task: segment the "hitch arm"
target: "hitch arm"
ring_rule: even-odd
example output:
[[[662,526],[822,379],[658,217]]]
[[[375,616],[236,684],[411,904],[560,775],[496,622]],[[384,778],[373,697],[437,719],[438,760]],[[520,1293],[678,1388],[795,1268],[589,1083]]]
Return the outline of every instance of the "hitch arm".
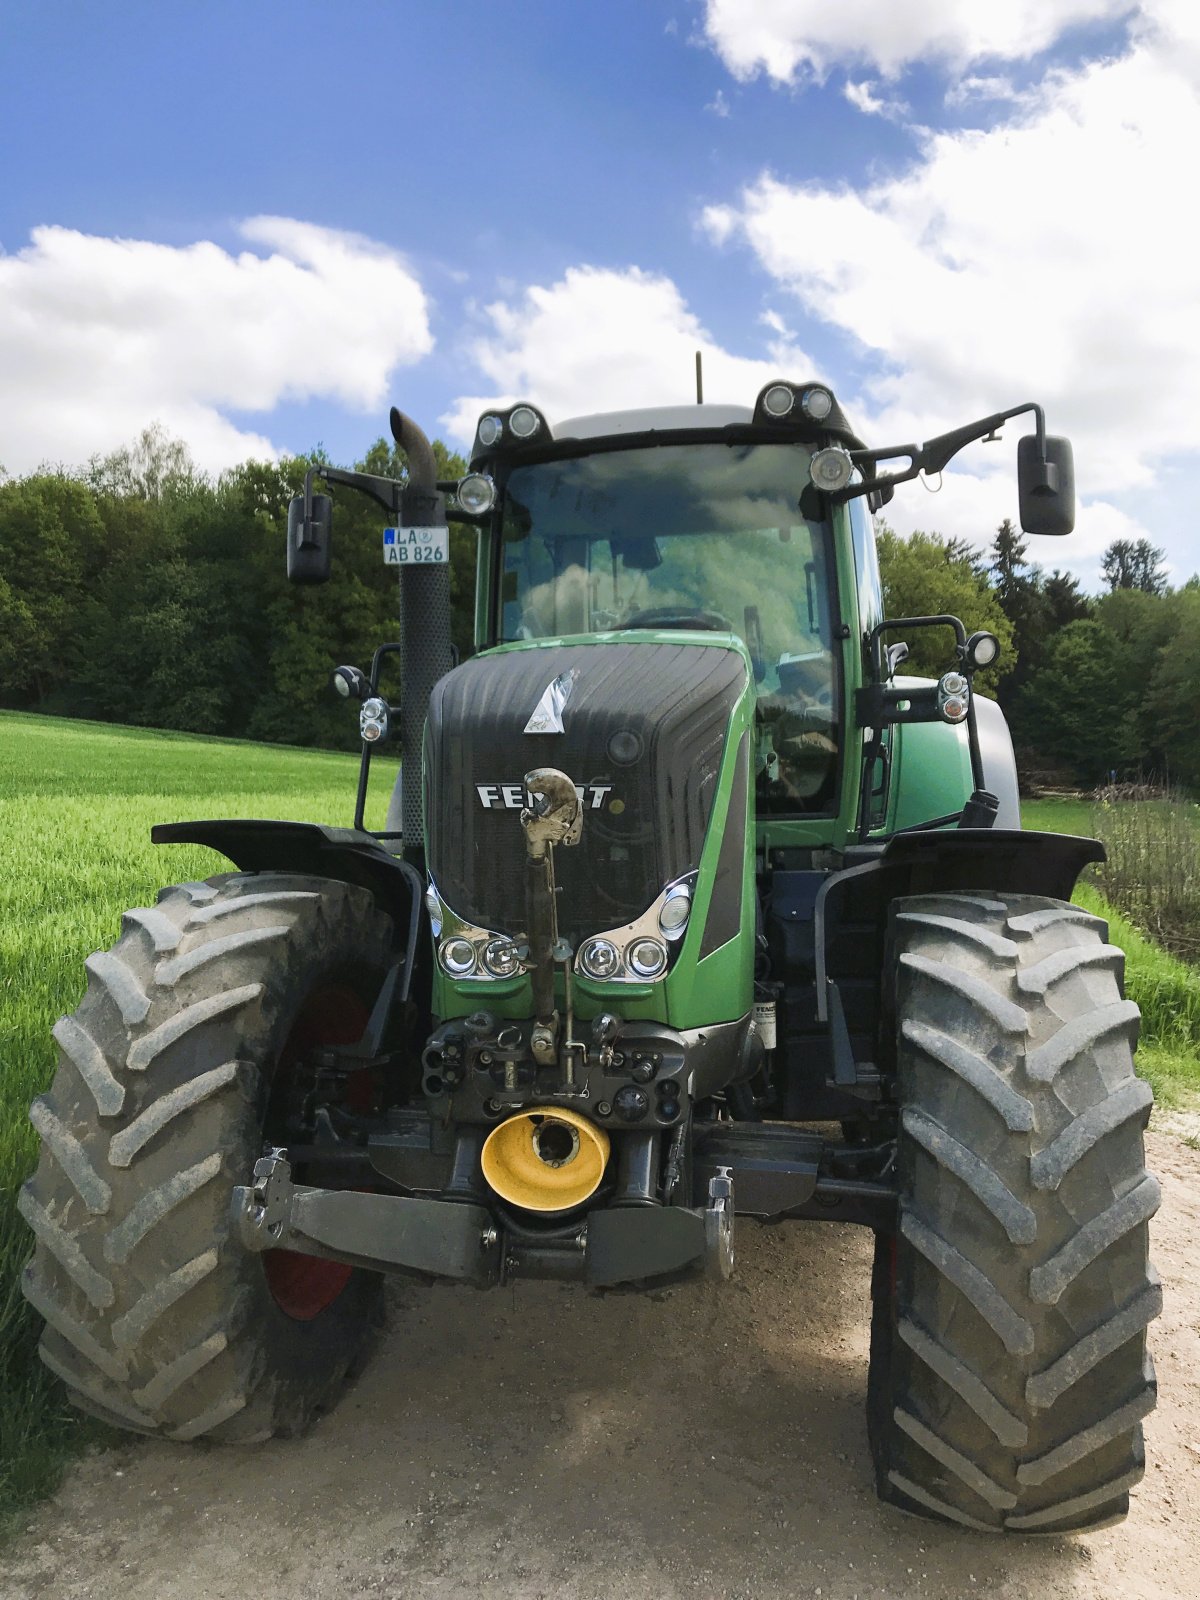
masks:
[[[231,1206],[235,1235],[245,1250],[258,1253],[279,1248],[375,1270],[382,1268],[433,1275],[482,1285],[495,1282],[500,1274],[497,1236],[488,1209],[475,1204],[345,1190],[328,1190],[293,1184],[286,1151],[275,1148],[255,1162],[252,1184],[234,1187]]]

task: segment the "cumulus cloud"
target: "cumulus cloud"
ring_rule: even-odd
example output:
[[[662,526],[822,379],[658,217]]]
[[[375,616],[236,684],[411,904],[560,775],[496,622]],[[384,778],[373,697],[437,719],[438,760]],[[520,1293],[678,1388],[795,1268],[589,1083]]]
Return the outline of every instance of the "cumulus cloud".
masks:
[[[899,120],[908,114],[909,109],[906,103],[900,100],[881,97],[875,91],[875,85],[869,80],[858,82],[847,80],[843,86],[842,92],[845,99],[864,115],[877,115],[893,120]]]
[[[30,470],[43,461],[74,463],[126,443],[153,420],[187,442],[197,464],[215,470],[251,455],[275,454],[269,439],[230,420],[231,410],[268,413],[282,401],[323,396],[364,411],[384,401],[390,369],[419,360],[432,346],[426,297],[414,274],[397,253],[356,235],[288,218],[261,216],[242,221],[238,232],[251,248],[235,255],[208,241],[184,247],[87,235],[61,227],[38,227],[28,247],[0,258],[0,420],[0,459],[11,474]]]
[[[1028,397],[1044,401],[1052,429],[1074,436],[1080,487],[1106,498],[1147,485],[1163,459],[1175,453],[1196,460],[1195,416],[1200,413],[1200,303],[1196,298],[1194,238],[1183,153],[1200,148],[1200,19],[1196,8],[1161,4],[1123,55],[1071,73],[1054,73],[1013,107],[1009,120],[988,131],[955,131],[926,136],[921,156],[909,170],[859,191],[759,177],[732,206],[710,208],[705,219],[713,240],[746,240],[769,275],[813,314],[849,336],[875,374],[862,389],[875,438],[918,438]]]
[[[1136,11],[1136,0],[1004,0],[1004,4],[986,4],[979,0],[926,0],[915,17],[913,8],[888,0],[753,0],[706,0],[705,27],[706,37],[731,73],[742,81],[762,73],[779,83],[808,78],[822,80],[833,66],[866,67],[892,78],[912,63],[937,59],[954,69],[987,59],[1028,60],[1055,43],[1065,31],[1080,24],[1110,22]]]
[[[815,363],[797,347],[778,317],[766,323],[772,335],[761,360],[732,354],[717,344],[687,305],[673,280],[634,268],[621,271],[579,265],[550,286],[533,286],[514,298],[495,302],[482,310],[482,329],[466,352],[494,386],[490,392],[460,397],[441,421],[458,441],[470,442],[480,411],[522,397],[535,400],[551,419],[636,406],[688,403],[694,399],[694,353],[702,351],[705,400],[750,404],[764,383],[785,373],[799,378],[820,376]]]

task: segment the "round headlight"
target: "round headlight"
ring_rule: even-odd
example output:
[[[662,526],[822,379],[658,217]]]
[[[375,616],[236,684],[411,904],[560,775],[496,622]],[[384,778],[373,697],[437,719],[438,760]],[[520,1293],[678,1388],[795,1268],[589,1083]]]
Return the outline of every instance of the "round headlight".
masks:
[[[801,408],[807,417],[814,421],[824,421],[830,414],[833,407],[833,397],[829,391],[821,387],[811,387],[804,392],[801,399]]]
[[[499,937],[491,940],[485,948],[483,957],[484,967],[496,978],[508,978],[520,971],[520,962],[514,942],[507,938]]]
[[[839,447],[831,446],[815,452],[810,461],[810,474],[812,482],[820,490],[831,493],[848,485],[853,472],[853,463],[847,451]]]
[[[440,949],[440,957],[443,968],[450,976],[457,977],[468,975],[474,970],[476,962],[476,952],[470,941],[460,936],[453,936],[444,941]]]
[[[677,933],[685,927],[690,913],[691,903],[690,896],[686,890],[676,889],[665,901],[659,913],[659,925],[663,932],[669,936]]]
[[[781,418],[789,414],[795,404],[795,396],[793,391],[788,385],[778,384],[769,388],[763,396],[762,404],[764,410],[772,417]]]
[[[581,968],[586,975],[596,980],[606,980],[616,976],[620,968],[620,958],[616,946],[609,940],[602,938],[591,938],[581,947],[579,958]]]
[[[489,511],[495,503],[495,487],[491,478],[485,474],[473,473],[463,478],[458,485],[457,492],[458,504],[463,511],[471,515],[482,515]]]
[[[665,969],[667,964],[667,951],[658,941],[648,938],[635,940],[628,952],[628,960],[631,970],[641,977],[647,979],[657,978]]]
[[[971,634],[966,643],[966,660],[972,670],[986,668],[995,662],[1000,652],[1000,645],[997,637],[985,630]]]
[[[477,437],[480,444],[486,448],[495,445],[501,437],[503,432],[503,422],[500,416],[489,414],[482,417],[477,427]]]
[[[518,406],[509,414],[509,426],[513,434],[520,439],[527,439],[533,436],[538,430],[541,424],[541,420],[536,412],[530,406]]]

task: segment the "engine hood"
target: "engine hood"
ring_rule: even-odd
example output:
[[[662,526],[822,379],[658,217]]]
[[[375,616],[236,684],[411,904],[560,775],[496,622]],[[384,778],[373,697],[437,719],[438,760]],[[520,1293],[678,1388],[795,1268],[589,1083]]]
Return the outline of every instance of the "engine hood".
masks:
[[[556,851],[560,930],[571,940],[628,923],[647,909],[666,884],[700,866],[731,717],[748,684],[747,658],[731,643],[667,642],[654,638],[507,648],[478,656],[441,679],[431,697],[425,747],[425,815],[428,865],[444,902],[469,923],[513,935],[523,930],[525,838],[519,821],[524,773],[546,765],[567,772],[581,792],[584,813],[581,843]],[[546,725],[562,731],[529,731]]]

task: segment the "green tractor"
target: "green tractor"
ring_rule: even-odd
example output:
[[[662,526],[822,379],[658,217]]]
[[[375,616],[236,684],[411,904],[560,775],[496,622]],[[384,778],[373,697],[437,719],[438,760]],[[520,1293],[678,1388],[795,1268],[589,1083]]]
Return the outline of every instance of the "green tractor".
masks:
[[[438,484],[429,440],[397,411],[391,426],[411,468],[404,483],[316,465],[289,513],[288,576],[303,584],[329,576],[332,484],[373,495],[388,517],[381,553],[400,578],[401,638],[333,681],[358,708],[364,755],[354,827],[235,820],[160,825],[155,840],[211,845],[238,870],[163,890],[155,907],[128,911],[115,948],[93,956],[80,1009],[57,1024],[58,1076],[31,1112],[44,1149],[20,1204],[37,1240],[24,1291],[47,1322],[40,1351],[77,1405],[125,1428],[175,1439],[256,1440],[296,1430],[327,1403],[368,1340],[385,1272],[487,1287],[531,1277],[624,1288],[733,1272],[737,1223],[853,1222],[874,1231],[868,1425],[880,1496],[907,1511],[978,1530],[1063,1533],[1119,1518],[1143,1469],[1141,1425],[1156,1397],[1145,1334],[1162,1296],[1147,1259],[1147,1225],[1160,1197],[1142,1154],[1151,1093],[1132,1068],[1138,1017],[1104,924],[1068,903],[1080,870],[1104,854],[1095,841],[1020,831],[1013,747],[998,707],[972,686],[999,646],[952,617],[884,617],[870,513],[913,477],[1027,411],[1036,425],[1017,452],[1022,526],[1031,533],[1069,533],[1075,497],[1070,449],[1027,404],[918,445],[871,450],[855,436],[828,387],[774,382],[749,407],[711,404],[580,417],[555,424],[525,403],[480,418],[467,477]],[[456,666],[449,637],[448,520],[478,530],[476,653]],[[391,740],[403,762],[386,831],[363,828],[371,756]],[[933,627],[945,638],[945,671],[937,682],[902,675],[906,638]],[[385,699],[380,672],[399,654],[400,704]]]

